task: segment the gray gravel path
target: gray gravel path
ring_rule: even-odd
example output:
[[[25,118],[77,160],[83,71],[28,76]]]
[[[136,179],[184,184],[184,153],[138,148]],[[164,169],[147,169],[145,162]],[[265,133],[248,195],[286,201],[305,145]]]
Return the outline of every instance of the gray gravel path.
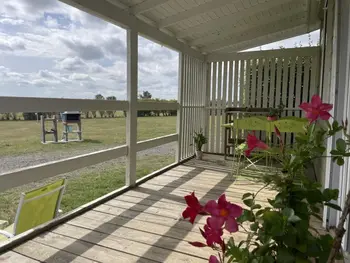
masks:
[[[28,154],[16,156],[10,156],[0,157],[0,174],[9,171],[16,169],[23,168],[48,162],[62,159],[92,152],[108,148],[109,147],[95,147],[93,148],[76,150],[51,152],[45,152],[32,154]],[[138,157],[142,156],[153,155],[170,155],[175,154],[176,143],[170,143],[164,145],[146,150],[138,153]],[[114,160],[113,160],[89,167],[89,170],[94,169],[99,169],[118,163],[125,161],[125,158],[119,158]],[[81,170],[78,171],[81,172]]]

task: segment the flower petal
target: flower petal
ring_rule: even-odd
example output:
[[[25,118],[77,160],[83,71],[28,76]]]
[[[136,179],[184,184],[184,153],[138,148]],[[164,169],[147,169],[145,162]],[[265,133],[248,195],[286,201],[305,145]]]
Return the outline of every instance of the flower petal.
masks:
[[[245,156],[250,157],[251,153],[251,149],[247,149],[246,151],[245,149]]]
[[[326,111],[321,111],[320,114],[320,118],[323,120],[328,120],[332,117],[330,113]]]
[[[200,205],[200,204],[197,197],[196,197],[194,192],[191,193],[191,194],[184,197],[188,206],[193,207]]]
[[[218,201],[218,205],[220,206],[223,206],[227,204],[226,196],[227,195],[223,194],[219,197]]]
[[[269,148],[267,144],[266,144],[261,141],[259,141],[256,146],[258,147],[256,148],[264,149],[268,149]]]
[[[204,210],[208,212],[209,214],[213,215],[217,215],[218,213],[218,205],[216,201],[215,200],[211,200],[207,202],[204,208]]]
[[[300,108],[306,112],[308,112],[312,110],[312,108],[310,104],[305,102],[301,104],[300,103],[299,108]]]
[[[319,108],[321,106],[322,102],[322,101],[319,95],[315,94],[315,96],[314,94],[311,100],[311,104],[313,108]]]
[[[322,103],[319,108],[321,111],[329,111],[333,109],[333,105],[332,104]]]
[[[230,217],[234,217],[237,218],[241,216],[243,212],[243,210],[241,206],[234,204],[230,204],[229,206],[229,210],[230,214],[229,212]]]
[[[221,217],[211,217],[207,218],[207,224],[211,229],[216,230],[221,230],[222,226],[224,225],[225,219]]]
[[[220,262],[216,256],[212,255],[211,255],[209,259],[209,263],[220,263]]]
[[[206,247],[207,245],[201,242],[189,242],[189,244],[193,245],[191,246],[200,247]]]
[[[239,231],[238,230],[238,226],[237,222],[234,218],[230,218],[226,221],[225,228],[226,230],[231,233]]]
[[[193,224],[197,215],[198,215],[198,211],[197,211],[194,209],[190,207],[188,207],[183,211],[182,215],[184,219],[190,218],[189,219],[189,221]]]

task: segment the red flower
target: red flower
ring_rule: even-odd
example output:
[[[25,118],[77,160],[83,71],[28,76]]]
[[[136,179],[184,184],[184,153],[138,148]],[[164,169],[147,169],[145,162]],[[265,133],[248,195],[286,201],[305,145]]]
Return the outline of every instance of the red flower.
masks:
[[[209,263],[220,263],[220,262],[216,256],[212,255],[211,255],[209,259]]]
[[[188,206],[183,212],[182,215],[184,219],[189,218],[191,219],[189,221],[193,224],[195,219],[197,215],[204,212],[203,207],[199,202],[193,191],[191,194],[184,197]]]
[[[223,229],[222,228],[225,221],[223,218],[217,217],[210,217],[208,218],[207,219],[207,223],[204,227],[204,234],[206,238],[207,244],[210,247],[214,245],[214,243],[221,245],[222,245],[223,241],[221,237],[222,237],[223,233]]]
[[[251,152],[256,148],[264,149],[268,149],[268,145],[267,145],[258,139],[254,134],[248,133],[247,138],[248,149],[245,151],[245,155],[248,156],[250,156]]]
[[[224,220],[225,224],[225,229],[231,233],[233,232],[237,232],[238,230],[238,225],[236,219],[236,218],[241,216],[242,215],[243,209],[239,206],[231,203],[226,200],[226,198],[225,194],[222,194],[219,198],[217,203],[215,200],[208,201],[206,205],[205,206],[205,210],[209,213],[214,217],[217,218],[221,218]]]
[[[309,119],[310,123],[314,122],[318,119],[327,120],[331,117],[332,117],[329,111],[332,110],[333,106],[332,104],[322,103],[322,102],[321,98],[317,95],[313,95],[312,100],[311,98],[311,103],[305,103],[307,102],[302,103],[299,107],[300,108],[306,112],[306,118]]]

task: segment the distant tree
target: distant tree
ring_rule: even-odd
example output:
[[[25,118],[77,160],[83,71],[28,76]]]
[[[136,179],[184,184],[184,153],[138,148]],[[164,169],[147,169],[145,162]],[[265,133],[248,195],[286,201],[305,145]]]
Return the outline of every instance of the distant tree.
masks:
[[[139,95],[140,99],[151,99],[152,98],[152,94],[151,93],[147,91],[143,91],[143,93]]]
[[[95,96],[95,100],[103,100],[105,99],[103,95],[102,94],[98,94],[96,95]],[[104,111],[97,111],[102,119],[103,116],[104,114]],[[96,118],[97,114],[96,115],[96,111],[94,112],[92,112],[93,117]]]
[[[97,94],[96,96],[95,94],[95,99],[98,100],[104,100],[105,99],[103,95],[101,94]]]
[[[142,100],[152,100],[152,95],[151,93],[147,91],[143,91],[142,94],[139,94],[139,98]],[[152,112],[153,111],[138,111],[138,112],[137,116],[140,117],[151,116]]]
[[[113,118],[115,115],[116,111],[106,111],[108,117]],[[118,99],[114,96],[109,96],[105,98],[107,99],[105,100],[112,100],[116,101]]]

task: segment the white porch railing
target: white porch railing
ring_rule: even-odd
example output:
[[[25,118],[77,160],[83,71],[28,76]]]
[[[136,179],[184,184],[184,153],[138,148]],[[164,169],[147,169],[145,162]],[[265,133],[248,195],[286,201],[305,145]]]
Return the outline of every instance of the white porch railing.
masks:
[[[0,192],[19,186],[69,172],[100,163],[126,156],[128,156],[129,152],[127,144],[107,149],[47,163],[24,168],[0,174]],[[88,110],[113,110],[128,111],[129,101],[123,101],[94,100],[78,99],[63,99],[41,98],[9,97],[0,97],[0,113],[15,112],[58,112],[68,110],[72,111],[77,110],[81,111]],[[172,142],[178,141],[178,133],[168,135],[143,141],[136,142],[135,152],[146,150]],[[138,101],[136,104],[136,110],[175,110],[179,109],[178,103],[169,103],[147,102]]]

